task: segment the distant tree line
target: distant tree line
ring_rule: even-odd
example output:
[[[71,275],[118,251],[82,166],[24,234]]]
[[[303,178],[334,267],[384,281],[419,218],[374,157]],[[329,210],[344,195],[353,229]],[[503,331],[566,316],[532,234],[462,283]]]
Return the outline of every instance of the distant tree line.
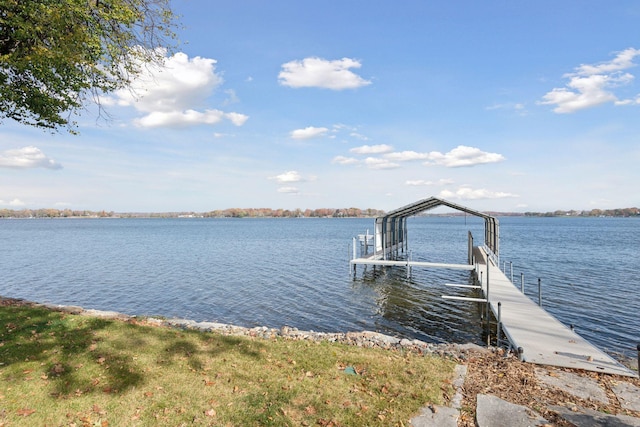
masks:
[[[372,209],[346,208],[294,209],[247,208],[232,208],[221,210],[215,210],[203,213],[187,212],[139,213],[116,213],[112,211],[101,211],[61,209],[23,209],[19,210],[5,209],[0,209],[0,218],[69,218],[76,217],[99,218],[169,218],[190,217],[213,218],[345,218],[379,217],[385,214],[384,210]],[[564,217],[640,217],[640,208],[623,208],[606,210],[596,209],[579,211],[575,210],[566,211],[560,210],[549,212],[502,213],[498,212],[487,212],[487,214],[498,216]],[[456,212],[446,216],[465,214]]]
[[[525,212],[524,216],[549,217],[569,216],[592,217],[631,217],[640,216],[640,208],[632,208],[612,209],[606,210],[596,209],[579,211],[573,210],[568,211],[558,210],[551,212],[542,213],[530,212]]]
[[[272,217],[276,218],[289,217],[323,218],[330,217],[374,217],[383,215],[385,211],[374,209],[344,208],[340,209],[325,208],[315,209],[307,209],[303,210],[299,209],[290,210],[286,209],[256,208],[241,209],[237,208],[216,210],[203,214],[204,217],[231,217],[235,218],[250,217]]]
[[[237,208],[229,208],[231,209],[217,210],[203,213],[189,212],[139,213],[116,213],[112,211],[104,211],[76,210],[66,209],[62,210],[56,209],[24,209],[20,210],[0,209],[0,218],[69,218],[73,217],[106,218],[138,218],[142,217],[153,218],[203,217],[208,218],[286,218],[300,217],[313,218],[321,218],[332,217],[336,218],[353,217],[375,217],[383,215],[385,211],[374,209],[344,208],[338,209],[327,208],[315,209],[293,209],[249,208],[245,209]]]
[[[66,209],[62,210],[56,209],[23,209],[19,210],[5,209],[0,209],[0,218],[54,218],[77,217],[112,217],[117,216],[114,212],[81,210],[76,210]]]

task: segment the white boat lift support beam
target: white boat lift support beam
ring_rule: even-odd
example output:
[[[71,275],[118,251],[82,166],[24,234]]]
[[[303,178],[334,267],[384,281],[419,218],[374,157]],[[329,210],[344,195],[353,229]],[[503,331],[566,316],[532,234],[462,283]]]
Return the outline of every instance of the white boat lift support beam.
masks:
[[[353,259],[349,262],[352,266],[361,265],[390,266],[397,266],[433,268],[464,270],[471,271],[475,269],[475,265],[440,263],[405,260],[387,260],[371,257],[373,258],[361,258]]]

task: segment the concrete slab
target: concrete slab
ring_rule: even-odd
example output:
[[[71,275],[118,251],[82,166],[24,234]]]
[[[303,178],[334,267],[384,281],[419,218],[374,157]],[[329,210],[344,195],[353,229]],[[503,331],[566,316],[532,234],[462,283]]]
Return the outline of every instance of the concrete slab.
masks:
[[[524,406],[514,404],[491,395],[477,394],[476,420],[478,427],[496,427],[500,426],[521,427],[542,426],[549,423],[538,414]]]
[[[538,368],[535,370],[536,378],[541,382],[549,386],[557,388],[581,399],[596,401],[601,403],[608,404],[609,400],[604,389],[599,384],[596,380],[587,377],[583,377],[572,373]]]
[[[624,382],[620,382],[612,387],[612,389],[619,401],[621,405],[624,409],[640,412],[640,388],[630,383]]]
[[[425,408],[423,408],[421,414],[411,419],[411,426],[416,427],[457,427],[459,415],[459,411],[455,408],[436,406]]]
[[[612,415],[603,413],[590,409],[581,407],[569,408],[562,406],[553,406],[548,408],[557,413],[568,422],[580,427],[640,427],[640,418],[637,418],[624,415]]]

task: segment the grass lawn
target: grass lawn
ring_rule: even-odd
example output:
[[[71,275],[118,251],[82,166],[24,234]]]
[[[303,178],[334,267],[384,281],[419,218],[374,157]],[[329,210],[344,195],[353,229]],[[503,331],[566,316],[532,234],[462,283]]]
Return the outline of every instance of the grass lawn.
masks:
[[[238,337],[144,325],[140,322],[109,320],[57,312],[26,305],[0,307],[0,426],[189,426],[193,425],[220,426],[403,426],[427,404],[443,404],[443,394],[452,395],[453,362],[441,358],[419,355],[415,353],[363,348],[333,343]]]

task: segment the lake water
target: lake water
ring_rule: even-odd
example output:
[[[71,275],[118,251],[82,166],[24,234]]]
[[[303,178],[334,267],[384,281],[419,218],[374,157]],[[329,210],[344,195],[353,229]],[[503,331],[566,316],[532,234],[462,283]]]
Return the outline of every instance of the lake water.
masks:
[[[410,277],[405,268],[358,267],[355,279],[348,266],[352,237],[373,229],[373,219],[192,219],[108,219],[0,220],[0,239],[2,243],[0,295],[56,304],[75,305],[130,314],[175,317],[234,324],[242,326],[295,327],[305,330],[328,331],[375,330],[395,336],[421,339],[430,342],[482,342],[478,304],[441,299],[441,295],[473,296],[473,291],[443,286],[447,283],[469,283],[469,271],[412,269]],[[525,293],[537,302],[537,277],[542,279],[543,306],[566,325],[574,324],[577,332],[606,351],[633,356],[640,337],[640,282],[637,275],[640,262],[640,220],[632,218],[545,218],[501,217],[500,222],[500,260],[512,262],[515,282],[519,287],[521,272],[525,276]],[[467,230],[471,230],[479,244],[483,236],[483,221],[474,217],[416,217],[408,219],[409,247],[413,260],[465,263],[467,256]]]

